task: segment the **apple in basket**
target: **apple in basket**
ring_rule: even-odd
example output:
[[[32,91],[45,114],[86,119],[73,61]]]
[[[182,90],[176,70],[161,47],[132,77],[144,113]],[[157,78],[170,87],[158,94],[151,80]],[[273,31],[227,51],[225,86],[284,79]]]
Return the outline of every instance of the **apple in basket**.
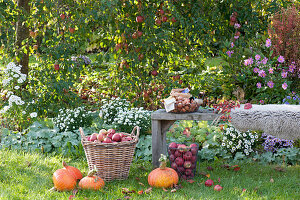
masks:
[[[99,132],[99,134],[102,133],[103,135],[107,135],[107,131],[105,129],[101,129]]]
[[[96,140],[97,140],[98,133],[97,135],[97,133],[93,133],[90,137],[90,141],[92,141],[92,142]]]
[[[107,137],[111,139],[112,139],[112,136],[117,132],[113,129],[108,129],[107,133]]]
[[[121,141],[123,142],[126,141],[131,141],[133,139],[129,136],[125,136],[127,137],[123,137]]]
[[[119,133],[115,133],[112,137],[112,140],[116,142],[121,142],[122,138],[120,134]]]
[[[107,136],[105,134],[101,133],[100,132],[97,136],[97,140],[101,142],[105,140],[103,139]]]
[[[124,133],[118,133],[121,137],[122,138],[126,136]]]
[[[112,143],[112,140],[110,138],[106,137],[106,139],[105,137],[103,143]]]

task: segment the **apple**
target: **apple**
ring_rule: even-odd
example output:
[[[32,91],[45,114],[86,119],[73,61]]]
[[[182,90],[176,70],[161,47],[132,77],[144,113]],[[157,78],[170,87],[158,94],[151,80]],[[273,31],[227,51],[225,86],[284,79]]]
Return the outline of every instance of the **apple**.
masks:
[[[106,137],[105,139],[104,137],[103,143],[112,143],[112,140],[110,138]]]
[[[137,39],[138,36],[136,32],[135,31],[132,35],[132,37],[133,39]]]
[[[59,64],[54,64],[54,68],[57,72],[60,68],[59,67]]]
[[[63,21],[64,20],[66,16],[64,15],[66,14],[61,14],[60,17]]]
[[[119,133],[119,134],[122,138],[126,136],[124,133]]]
[[[97,135],[97,133],[93,133],[90,138],[90,141],[94,141],[97,140],[98,133]]]
[[[144,21],[144,17],[142,16],[137,16],[136,18],[136,22],[141,23]]]
[[[107,131],[105,129],[101,129],[99,132],[99,134],[102,134],[107,135]]]
[[[119,133],[116,133],[112,136],[112,140],[116,142],[121,142],[122,138]]]
[[[139,54],[138,58],[139,58],[140,61],[143,60],[144,56],[143,54]]]
[[[139,36],[140,38],[143,34],[143,32],[141,31],[137,31],[138,38]]]
[[[30,35],[33,39],[34,38],[36,37],[36,33],[32,31],[30,31]]]
[[[89,136],[88,135],[87,140],[90,141],[91,136]]]
[[[105,136],[105,134],[101,133],[100,132],[97,136],[97,140],[101,142],[104,140]]]
[[[38,49],[38,45],[33,45],[33,49],[36,50]]]
[[[107,134],[111,134],[109,133],[115,134],[117,132],[113,129],[108,129],[107,132]]]
[[[162,19],[163,22],[167,22],[168,19],[167,16],[163,16]]]
[[[160,19],[156,19],[155,21],[156,25],[160,26],[162,22]]]
[[[162,16],[164,14],[164,10],[163,9],[159,9],[159,12]]]
[[[69,31],[70,33],[74,33],[75,31],[75,29],[71,27],[70,26]]]
[[[154,76],[157,76],[158,74],[159,73],[155,70],[154,70],[150,73]]]
[[[219,185],[215,185],[214,188],[215,191],[220,191],[224,188],[223,187]]]
[[[213,185],[214,184],[213,180],[209,179],[205,181],[205,186],[209,187]]]

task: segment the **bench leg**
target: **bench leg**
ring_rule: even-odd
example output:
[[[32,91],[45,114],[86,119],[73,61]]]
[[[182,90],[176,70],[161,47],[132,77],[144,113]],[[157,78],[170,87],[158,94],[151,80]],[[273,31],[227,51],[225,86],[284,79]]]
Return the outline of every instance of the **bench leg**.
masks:
[[[167,155],[166,138],[166,132],[169,128],[175,121],[176,120],[169,120],[171,121],[166,120],[160,121],[162,120],[152,120],[152,163],[154,168],[159,167],[159,159],[161,154]]]

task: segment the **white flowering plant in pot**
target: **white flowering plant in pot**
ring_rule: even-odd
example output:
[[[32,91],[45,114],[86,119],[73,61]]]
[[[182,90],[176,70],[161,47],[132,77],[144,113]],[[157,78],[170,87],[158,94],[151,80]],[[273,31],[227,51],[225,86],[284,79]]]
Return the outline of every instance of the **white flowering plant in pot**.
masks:
[[[25,126],[31,122],[38,116],[37,112],[34,112],[33,107],[28,103],[29,99],[24,100],[26,96],[28,96],[22,87],[27,79],[27,75],[21,72],[22,65],[16,65],[15,63],[11,62],[3,69],[2,87],[0,96],[2,100],[1,104],[0,115],[4,118],[11,120],[16,127],[12,127],[20,130]]]
[[[104,123],[110,125],[116,125],[121,131],[131,133],[132,130],[134,126],[139,126],[141,129],[141,133],[149,133],[151,126],[151,111],[146,110],[143,108],[132,108],[130,107],[130,103],[125,99],[115,98],[113,98],[110,100],[103,99],[102,102],[102,108],[101,108],[99,116],[103,119]]]
[[[85,107],[78,107],[74,109],[60,109],[58,114],[57,117],[53,118],[53,122],[55,126],[59,129],[60,132],[72,131],[76,131],[80,128],[78,127],[89,127],[92,123],[93,119],[92,112],[90,111],[87,112],[84,108]]]
[[[245,155],[249,155],[252,151],[253,153],[253,148],[258,140],[258,134],[255,132],[248,131],[244,132],[241,132],[233,127],[231,124],[227,124],[229,125],[225,125],[222,134],[223,135],[221,143],[222,148],[233,154],[240,152],[244,154]]]

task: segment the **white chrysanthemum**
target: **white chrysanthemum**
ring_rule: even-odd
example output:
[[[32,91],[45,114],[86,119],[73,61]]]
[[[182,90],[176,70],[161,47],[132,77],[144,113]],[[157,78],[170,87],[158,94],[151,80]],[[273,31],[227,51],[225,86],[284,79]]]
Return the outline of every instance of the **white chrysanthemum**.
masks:
[[[30,114],[30,117],[33,118],[37,117],[37,113],[35,112],[34,112]]]

